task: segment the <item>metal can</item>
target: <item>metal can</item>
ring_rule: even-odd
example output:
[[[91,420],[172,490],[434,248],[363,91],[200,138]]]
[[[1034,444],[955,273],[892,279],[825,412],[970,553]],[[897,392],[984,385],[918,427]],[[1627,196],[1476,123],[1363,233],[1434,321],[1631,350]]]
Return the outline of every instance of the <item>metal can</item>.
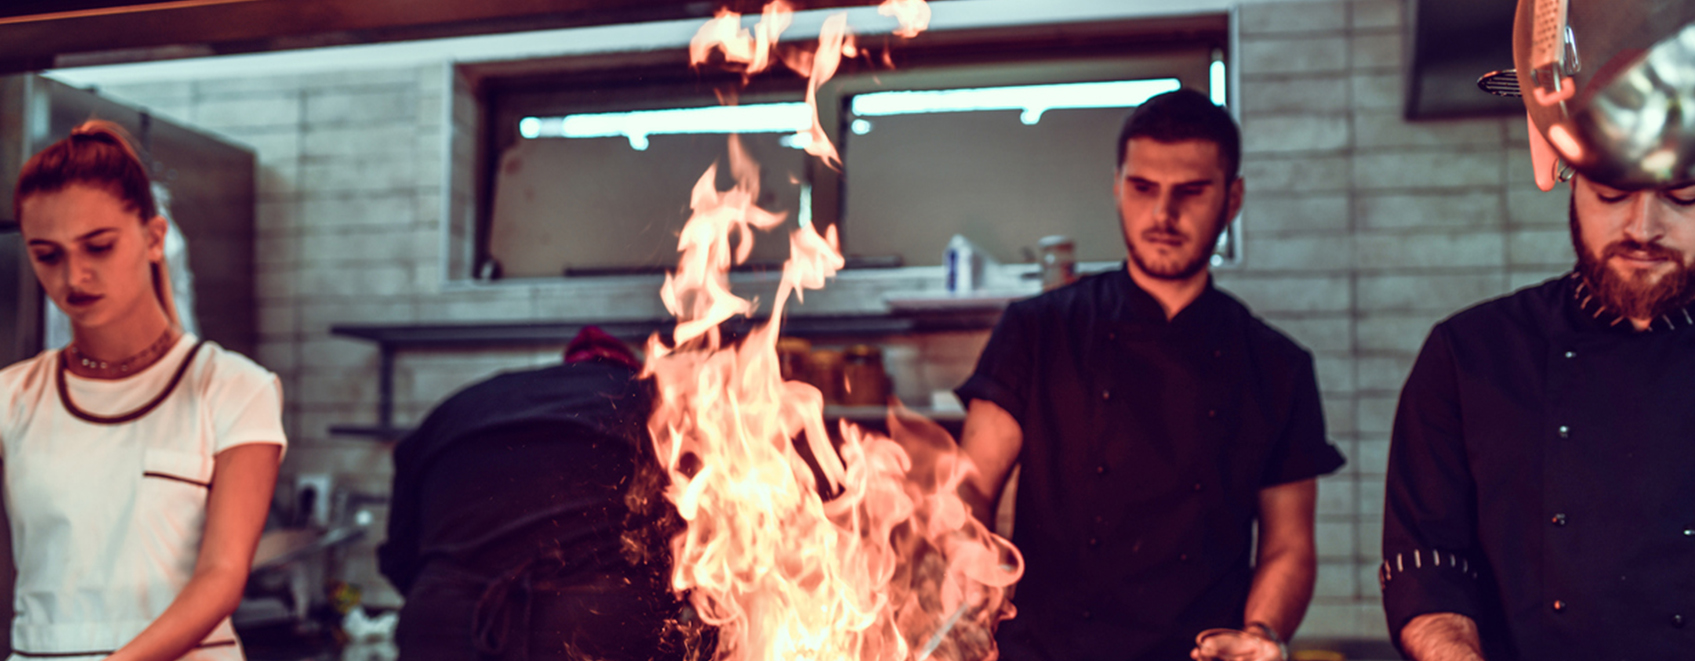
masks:
[[[805,382],[809,381],[809,355],[812,349],[811,343],[803,338],[783,337],[778,339],[776,347],[782,379]]]
[[[1076,280],[1075,251],[1074,241],[1070,237],[1062,235],[1051,235],[1042,238],[1037,242],[1042,279],[1043,291],[1049,291],[1066,285]]]

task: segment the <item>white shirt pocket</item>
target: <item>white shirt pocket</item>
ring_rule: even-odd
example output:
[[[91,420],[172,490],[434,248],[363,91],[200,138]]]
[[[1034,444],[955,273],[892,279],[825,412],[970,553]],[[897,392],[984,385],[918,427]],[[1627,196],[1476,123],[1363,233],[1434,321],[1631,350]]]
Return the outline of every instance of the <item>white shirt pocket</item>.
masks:
[[[170,582],[173,593],[181,588],[193,571],[204,529],[206,506],[210,491],[213,466],[210,458],[198,453],[152,448],[145,450],[141,480],[137,494],[135,532],[152,566],[171,566],[172,570],[149,578]]]
[[[145,449],[143,478],[172,481],[196,487],[203,491],[209,490],[212,470],[211,460],[199,453],[165,449]]]

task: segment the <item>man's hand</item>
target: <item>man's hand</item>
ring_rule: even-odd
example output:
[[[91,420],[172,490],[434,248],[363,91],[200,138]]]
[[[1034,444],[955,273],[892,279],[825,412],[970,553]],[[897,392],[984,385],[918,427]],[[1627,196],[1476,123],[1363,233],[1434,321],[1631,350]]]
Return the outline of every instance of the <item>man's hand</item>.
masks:
[[[1414,617],[1403,629],[1401,635],[1402,647],[1413,661],[1484,661],[1478,629],[1474,621],[1468,617],[1453,613],[1431,613]]]
[[[1279,640],[1273,638],[1275,632],[1255,622],[1246,632],[1230,629],[1211,629],[1198,634],[1196,646],[1191,652],[1191,659],[1198,661],[1286,661],[1286,649]]]

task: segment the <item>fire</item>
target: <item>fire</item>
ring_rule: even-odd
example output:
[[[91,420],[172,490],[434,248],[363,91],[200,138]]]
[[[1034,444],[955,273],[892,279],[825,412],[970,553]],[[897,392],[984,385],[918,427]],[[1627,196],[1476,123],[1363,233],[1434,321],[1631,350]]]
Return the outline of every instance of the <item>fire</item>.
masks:
[[[813,58],[806,99],[807,106],[812,109],[812,119],[806,151],[819,158],[832,167],[838,167],[840,163],[839,155],[824,131],[817,112],[817,91],[823,83],[833,77],[840,64],[845,49],[856,49],[847,30],[846,14],[835,14],[826,20],[821,31],[818,48]]]
[[[714,50],[722,50],[726,62],[746,65],[745,75],[751,76],[768,68],[771,55],[780,35],[792,24],[792,8],[783,0],[775,0],[763,7],[761,19],[751,32],[741,27],[741,14],[724,9],[699,29],[690,46],[690,60],[693,65],[703,64]]]
[[[662,299],[679,321],[669,346],[657,336],[649,340],[646,372],[655,379],[659,399],[648,427],[671,482],[667,493],[688,528],[672,541],[672,588],[687,595],[704,622],[719,627],[718,660],[854,659],[888,661],[930,658],[993,658],[992,625],[1011,611],[1004,592],[1022,573],[1017,551],[973,519],[955,490],[972,468],[941,428],[897,410],[890,415],[892,439],[843,422],[836,446],[823,419],[823,396],[813,385],[781,379],[775,346],[788,297],[818,288],[843,265],[833,226],[821,234],[811,226],[795,229],[770,318],[739,343],[724,343],[717,325],[736,315],[752,314],[755,304],[730,292],[727,270],[747,257],[755,229],[771,229],[784,219],[753,205],[758,196],[757,169],[732,137],[729,163],[737,186],[721,193],[715,189],[716,166],[702,176],[694,191],[694,214],[679,236],[680,266],[662,285]]]
[[[687,596],[704,623],[717,626],[719,661],[993,659],[993,624],[1013,613],[1005,593],[1022,573],[1022,559],[1010,543],[986,530],[957,496],[957,487],[973,469],[942,429],[897,407],[889,413],[889,437],[843,422],[833,438],[823,416],[823,396],[815,386],[782,379],[775,347],[788,299],[819,288],[844,265],[835,228],[800,227],[789,234],[791,256],[784,266],[769,319],[738,342],[726,342],[718,326],[737,315],[753,315],[758,305],[731,292],[728,269],[748,259],[756,232],[776,229],[786,218],[760,208],[758,168],[732,135],[728,162],[735,186],[718,191],[716,164],[703,175],[692,192],[692,216],[678,236],[679,265],[662,285],[661,298],[678,322],[668,344],[657,335],[649,340],[645,373],[654,380],[658,397],[649,424],[656,455],[670,479],[665,493],[688,526],[672,540],[672,589]],[[722,15],[701,30],[699,39],[712,40],[699,54],[722,48],[728,61],[763,64],[787,19],[768,7],[759,25],[772,27],[768,38],[740,32],[740,22]],[[810,67],[809,102],[851,43],[844,14],[827,19]],[[828,145],[814,115],[815,144]]]
[[[777,47],[781,34],[793,24],[793,7],[784,0],[774,0],[763,7],[760,21],[750,30],[742,27],[742,14],[723,9],[698,30],[690,45],[690,62],[694,67],[707,63],[714,52],[721,52],[725,63],[743,65],[743,75],[748,78],[769,68],[775,54],[786,65],[797,72],[808,76],[807,103],[812,110],[812,124],[805,133],[805,150],[835,169],[840,165],[839,153],[829,140],[818,117],[816,102],[817,89],[835,75],[843,57],[854,58],[862,53],[849,31],[846,14],[838,13],[827,18],[822,26],[816,50],[811,52],[800,51],[778,52]],[[932,11],[924,0],[885,0],[878,8],[879,14],[896,18],[899,26],[893,33],[905,38],[915,37],[928,27]],[[888,52],[884,51],[883,62],[892,67]]]
[[[924,0],[887,0],[878,7],[879,14],[887,16],[893,16],[898,20],[900,27],[894,33],[900,37],[912,38],[927,29],[931,15],[931,10]]]

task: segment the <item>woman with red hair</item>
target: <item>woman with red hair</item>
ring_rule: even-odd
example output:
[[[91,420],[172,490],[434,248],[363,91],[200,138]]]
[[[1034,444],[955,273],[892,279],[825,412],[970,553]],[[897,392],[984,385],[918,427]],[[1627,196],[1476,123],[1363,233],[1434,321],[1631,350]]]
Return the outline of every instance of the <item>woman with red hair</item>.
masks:
[[[270,503],[283,448],[280,386],[275,375],[246,358],[184,332],[178,324],[163,254],[167,223],[158,213],[146,169],[120,128],[92,120],[30,159],[23,168],[14,197],[15,211],[35,274],[48,296],[71,320],[72,341],[0,371],[0,452],[17,572],[11,658],[236,661],[244,656],[229,619],[241,596]]]

